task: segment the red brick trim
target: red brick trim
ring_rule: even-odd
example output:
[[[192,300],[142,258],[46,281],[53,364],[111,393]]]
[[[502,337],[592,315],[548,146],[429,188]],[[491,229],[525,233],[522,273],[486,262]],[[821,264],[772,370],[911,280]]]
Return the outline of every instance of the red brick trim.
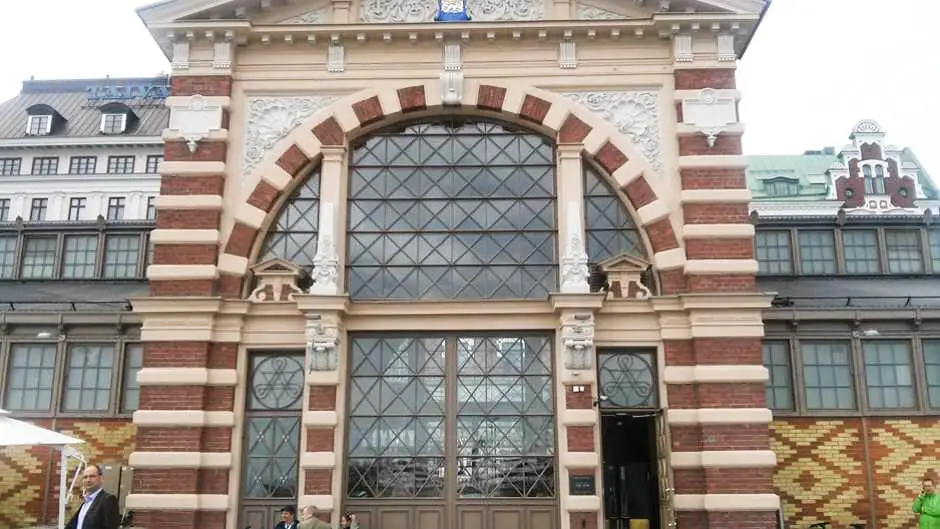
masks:
[[[482,109],[488,110],[501,111],[504,101],[506,93],[506,88],[488,85],[480,85],[478,92],[477,102],[477,106]]]
[[[305,153],[296,145],[292,145],[277,159],[276,164],[286,172],[292,176],[296,176],[305,167],[309,160]]]
[[[565,400],[567,409],[592,409],[593,407],[592,385],[579,385],[584,389],[581,392],[575,393],[572,385],[565,385]]]
[[[683,169],[681,172],[681,178],[682,188],[687,190],[702,189],[742,189],[746,188],[746,171],[743,169]]]
[[[666,365],[684,366],[699,365],[763,365],[761,338],[748,337],[696,338],[692,340],[664,340],[663,345]]]
[[[242,288],[244,277],[225,273],[224,272],[219,275],[218,283],[218,295],[223,298],[228,299],[236,299],[242,297]]]
[[[307,452],[332,452],[334,449],[334,429],[331,427],[306,427],[307,443]]]
[[[175,176],[161,176],[161,195],[222,195],[224,187],[224,176],[195,176],[191,177]]]
[[[306,495],[328,495],[332,494],[332,469],[306,469],[304,472],[304,490]]]
[[[224,253],[241,257],[248,257],[253,243],[258,232],[256,229],[241,223],[236,223],[230,235]]]
[[[666,390],[670,409],[726,408],[765,408],[765,383],[743,383],[736,383],[669,384]]]
[[[218,76],[173,76],[171,79],[171,85],[170,90],[172,95],[177,96],[186,96],[199,94],[205,96],[230,96],[232,91],[232,77],[225,75]]]
[[[234,407],[234,389],[230,387],[203,386],[199,385],[185,386],[161,386],[147,385],[141,387],[139,410],[194,410],[217,411],[232,411]]]
[[[208,279],[204,280],[200,279],[195,279],[191,280],[150,280],[150,286],[149,291],[151,297],[159,297],[163,296],[172,297],[192,296],[201,297],[210,297],[215,295],[215,281]]]
[[[588,135],[592,131],[592,127],[584,122],[573,114],[568,116],[559,130],[558,137],[559,143],[581,143]]]
[[[569,452],[595,452],[595,443],[594,428],[591,426],[568,426],[566,429],[566,435]]]
[[[524,100],[520,111],[519,116],[525,119],[541,124],[551,107],[551,103],[540,98],[527,94]]]
[[[768,450],[770,445],[769,425],[745,424],[732,424],[730,425],[671,425],[670,431],[672,450],[676,452],[720,451],[741,450]]]
[[[382,119],[385,115],[378,97],[374,96],[353,104],[352,107],[355,114],[361,125],[366,125]]]
[[[703,134],[687,135],[679,136],[679,156],[704,155],[739,155],[743,153],[742,138],[742,134],[733,134],[723,133],[718,136],[714,146],[709,146],[706,138]]]
[[[710,468],[683,468],[674,470],[675,489],[677,494],[768,494],[773,493],[772,479],[773,475],[773,469],[764,467],[752,468]]]
[[[203,265],[212,265],[216,264],[218,256],[218,244],[156,244],[154,248],[153,264],[180,264]]]
[[[754,275],[738,274],[729,274],[725,275],[689,275],[687,281],[689,292],[695,293],[716,292],[752,292],[756,291],[756,280]]]
[[[140,426],[137,431],[136,442],[136,450],[146,452],[158,451],[185,452],[229,452],[231,448],[232,429],[227,427],[180,427],[176,426],[166,427]]]
[[[167,141],[164,147],[164,161],[210,161],[225,162],[227,153],[227,142],[221,141],[203,141],[198,143],[195,152],[191,152],[187,143],[183,141]]]
[[[740,239],[694,239],[686,240],[686,254],[688,259],[754,259],[754,242],[752,238],[742,238]]]
[[[336,408],[336,398],[337,388],[334,386],[311,386],[308,402],[308,409],[316,411],[334,411]]]
[[[643,175],[624,186],[624,191],[633,206],[635,210],[655,201],[658,198]]]
[[[229,469],[223,469],[143,468],[135,470],[133,480],[133,489],[135,493],[158,493],[171,494],[176,493],[199,494],[228,494]]]
[[[164,209],[160,208],[157,212],[155,225],[159,229],[218,229],[220,223],[221,211],[213,209]]]
[[[608,141],[601,148],[596,155],[597,162],[609,173],[613,173],[629,161],[626,155],[617,147]]]
[[[708,88],[717,89],[732,89],[736,88],[735,79],[735,71],[732,69],[680,69],[675,71],[675,86],[676,90],[691,90]]]
[[[598,514],[595,512],[570,512],[569,515],[570,529],[598,529]]]
[[[686,224],[745,224],[749,222],[749,217],[748,204],[744,203],[691,203],[683,205],[683,209],[684,219]]]
[[[664,218],[647,226],[647,231],[653,251],[657,253],[679,247],[678,241],[669,218]]]
[[[277,200],[279,196],[279,191],[274,187],[264,181],[260,181],[249,197],[247,203],[266,212],[270,212],[273,205]]]
[[[400,89],[397,91],[400,104],[402,108],[402,112],[409,112],[427,109],[425,89],[423,85],[418,85]]]

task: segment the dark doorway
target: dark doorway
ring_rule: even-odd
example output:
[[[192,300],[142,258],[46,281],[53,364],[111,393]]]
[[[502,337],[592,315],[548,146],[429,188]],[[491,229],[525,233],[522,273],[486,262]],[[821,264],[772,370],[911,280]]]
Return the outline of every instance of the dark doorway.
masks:
[[[657,441],[657,425],[655,416],[648,414],[611,413],[602,415],[602,455],[605,521],[604,529],[647,529],[660,527],[660,483],[658,474]]]

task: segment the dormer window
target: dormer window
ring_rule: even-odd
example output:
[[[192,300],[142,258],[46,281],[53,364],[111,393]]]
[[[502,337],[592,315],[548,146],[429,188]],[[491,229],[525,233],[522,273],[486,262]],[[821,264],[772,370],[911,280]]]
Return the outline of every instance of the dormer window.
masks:
[[[874,170],[871,164],[864,164],[862,168],[865,185],[866,193],[872,195],[880,195],[886,193],[885,182],[885,171],[883,166],[879,164],[874,166]]]
[[[120,134],[125,131],[127,122],[127,114],[123,113],[110,113],[101,115],[101,132],[104,134]]]
[[[786,178],[780,178],[778,177],[764,182],[764,190],[767,195],[772,196],[794,196],[799,194],[799,184],[797,180]]]
[[[51,132],[53,117],[52,115],[30,115],[28,118],[26,131],[27,135],[34,136],[42,136],[49,135]]]
[[[117,135],[122,134],[133,128],[137,121],[137,117],[130,108],[122,103],[111,102],[100,107],[101,116],[100,121],[100,133],[107,135]]]

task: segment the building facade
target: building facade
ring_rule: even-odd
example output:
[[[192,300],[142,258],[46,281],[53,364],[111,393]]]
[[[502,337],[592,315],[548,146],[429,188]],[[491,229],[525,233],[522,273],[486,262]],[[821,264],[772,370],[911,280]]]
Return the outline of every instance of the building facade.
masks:
[[[777,293],[772,308],[765,312],[764,363],[768,369],[767,404],[773,411],[772,446],[778,458],[773,487],[782,500],[786,520],[797,528],[825,520],[841,527],[860,520],[870,527],[898,529],[914,525],[910,507],[924,477],[937,475],[940,432],[940,297],[936,277],[940,269],[940,232],[934,218],[940,204],[936,185],[911,151],[887,144],[885,133],[875,121],[863,120],[852,131],[849,144],[839,150],[830,148],[795,156],[749,156],[748,182],[753,194],[751,209],[755,226],[759,289]]]
[[[163,132],[167,124],[168,77],[161,78],[25,81],[19,95],[0,104],[0,366],[0,406],[20,417],[86,439],[85,457],[108,462],[109,489],[122,489],[122,465],[132,453],[135,427],[131,415],[137,408],[139,391],[135,375],[141,366],[140,319],[131,312],[130,298],[146,294],[146,263],[160,180],[157,168],[163,156]],[[53,520],[57,511],[57,453],[40,448],[0,451],[0,469],[4,483],[0,496],[0,527],[18,527],[41,520]],[[129,476],[123,476],[124,491],[130,490]]]

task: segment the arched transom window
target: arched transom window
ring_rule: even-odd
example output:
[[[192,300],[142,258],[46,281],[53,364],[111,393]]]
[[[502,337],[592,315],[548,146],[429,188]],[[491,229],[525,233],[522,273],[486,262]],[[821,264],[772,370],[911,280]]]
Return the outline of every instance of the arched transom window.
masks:
[[[347,289],[352,299],[541,299],[557,288],[555,156],[553,144],[544,137],[493,122],[457,119],[407,125],[399,129],[380,132],[351,147],[349,170],[347,252]]]

